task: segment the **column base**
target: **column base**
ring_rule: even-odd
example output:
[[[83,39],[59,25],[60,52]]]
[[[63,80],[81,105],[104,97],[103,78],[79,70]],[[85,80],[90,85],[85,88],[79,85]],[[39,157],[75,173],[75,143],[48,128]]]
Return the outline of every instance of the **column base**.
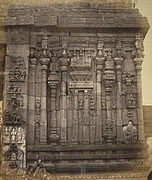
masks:
[[[60,143],[62,145],[67,145],[67,140],[61,140]]]
[[[57,145],[59,140],[59,136],[56,129],[51,129],[49,136],[49,141],[50,141],[52,145]]]
[[[72,144],[75,145],[79,144],[78,143],[78,141],[76,140],[72,140]]]

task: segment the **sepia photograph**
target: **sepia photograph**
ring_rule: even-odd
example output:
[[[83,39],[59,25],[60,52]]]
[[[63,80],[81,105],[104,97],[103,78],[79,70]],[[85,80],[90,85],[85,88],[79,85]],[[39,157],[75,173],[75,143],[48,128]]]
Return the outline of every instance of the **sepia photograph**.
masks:
[[[152,59],[152,0],[11,0],[0,0],[0,180],[108,180],[152,180]]]

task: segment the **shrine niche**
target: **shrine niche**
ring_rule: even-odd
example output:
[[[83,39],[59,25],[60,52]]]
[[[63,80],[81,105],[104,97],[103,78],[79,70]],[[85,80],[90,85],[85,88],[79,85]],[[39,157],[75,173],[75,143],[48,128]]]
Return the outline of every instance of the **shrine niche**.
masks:
[[[44,166],[48,172],[52,171],[51,166],[55,172],[79,172],[83,171],[88,172],[107,171],[109,166],[116,171],[118,170],[131,169],[136,160],[142,159],[145,164],[142,168],[148,168],[148,161],[146,155],[143,153],[147,147],[144,138],[142,106],[141,72],[143,57],[143,40],[148,30],[148,23],[137,10],[132,7],[131,0],[126,2],[118,3],[118,8],[111,5],[107,8],[104,4],[101,9],[100,3],[94,5],[87,2],[75,4],[77,8],[74,8],[72,4],[57,5],[55,9],[53,5],[46,9],[43,7],[31,7],[31,13],[29,21],[23,17],[23,24],[19,21],[11,23],[6,19],[7,24],[5,29],[8,33],[8,42],[6,42],[6,61],[5,70],[7,73],[5,80],[5,109],[4,113],[5,117],[4,140],[6,160],[10,163],[10,167],[15,168],[33,164],[37,158],[37,153],[43,160]],[[38,17],[37,10],[40,10],[43,17],[42,23]],[[16,10],[17,15],[20,11],[19,6]],[[134,21],[130,21],[130,16],[134,18]],[[9,12],[7,18],[11,18]],[[136,169],[141,168],[137,166]]]

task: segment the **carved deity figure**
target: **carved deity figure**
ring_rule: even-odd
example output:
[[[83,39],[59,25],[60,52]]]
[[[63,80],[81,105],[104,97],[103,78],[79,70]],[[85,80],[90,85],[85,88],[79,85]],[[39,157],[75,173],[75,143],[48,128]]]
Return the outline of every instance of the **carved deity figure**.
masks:
[[[137,128],[134,126],[132,121],[129,121],[127,126],[124,126],[123,128],[124,140],[129,143],[130,141],[130,143],[138,141],[137,140]]]
[[[16,138],[17,134],[15,127],[14,129],[13,127],[10,133],[11,137],[11,142],[14,143],[16,142]]]
[[[135,99],[131,93],[129,96],[128,103],[128,107],[131,108],[135,108],[136,103]]]
[[[24,133],[22,129],[21,128],[20,126],[18,129],[17,138],[17,142],[20,143],[24,143],[24,138],[23,140],[24,136]]]
[[[35,107],[35,111],[37,115],[40,115],[41,111],[41,103],[39,98],[36,99]]]

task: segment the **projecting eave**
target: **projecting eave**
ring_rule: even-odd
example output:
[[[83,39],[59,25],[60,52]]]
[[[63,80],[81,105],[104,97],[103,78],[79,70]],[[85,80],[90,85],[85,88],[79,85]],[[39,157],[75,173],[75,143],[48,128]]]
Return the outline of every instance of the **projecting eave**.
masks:
[[[3,20],[4,27],[25,26],[34,27],[39,28],[46,27],[53,28],[57,30],[61,29],[64,30],[69,28],[75,31],[79,29],[86,31],[104,32],[111,32],[121,30],[119,31],[140,32],[145,36],[149,28],[149,24],[147,18],[141,15],[138,9],[134,8],[130,5],[122,7],[123,6],[114,7],[109,5],[105,6],[98,4],[93,5],[89,2],[81,3],[75,2],[77,3],[58,4],[54,4],[46,6],[25,6],[13,7],[8,10],[7,16]]]

